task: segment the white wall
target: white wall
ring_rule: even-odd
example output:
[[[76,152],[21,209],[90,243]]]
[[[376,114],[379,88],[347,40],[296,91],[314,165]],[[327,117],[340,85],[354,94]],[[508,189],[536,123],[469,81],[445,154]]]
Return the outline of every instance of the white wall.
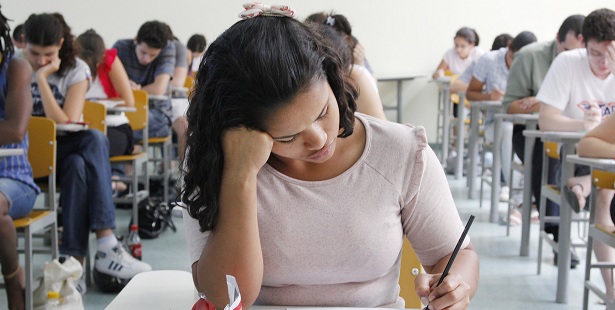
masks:
[[[568,16],[574,14],[588,14],[595,9],[605,7],[615,9],[615,3],[611,0],[564,1],[560,0],[520,0],[512,1],[490,0],[470,0],[466,1],[444,0],[419,1],[415,0],[388,0],[368,1],[346,0],[286,0],[276,0],[268,3],[283,3],[294,7],[300,20],[313,12],[334,10],[348,17],[353,27],[353,32],[366,48],[368,58],[378,75],[382,76],[410,72],[424,72],[429,77],[439,62],[444,51],[452,46],[455,31],[462,26],[469,26],[476,29],[481,39],[480,46],[488,51],[495,36],[504,32],[514,35],[524,30],[533,31],[540,41],[553,39],[561,23]],[[2,13],[13,20],[11,26],[21,23],[32,13],[57,12],[62,13],[76,36],[89,28],[93,28],[102,35],[108,46],[118,39],[134,37],[139,27],[144,21],[156,19],[169,23],[177,37],[184,42],[194,33],[202,33],[210,41],[235,22],[245,0],[180,0],[176,1],[148,0],[52,0],[5,0],[2,4]],[[404,85],[403,121],[425,126],[432,142],[435,142],[436,102],[436,88],[426,77]],[[391,83],[380,83],[381,95],[384,104],[394,103],[396,99],[395,88]],[[390,119],[394,119],[394,114],[390,114]]]

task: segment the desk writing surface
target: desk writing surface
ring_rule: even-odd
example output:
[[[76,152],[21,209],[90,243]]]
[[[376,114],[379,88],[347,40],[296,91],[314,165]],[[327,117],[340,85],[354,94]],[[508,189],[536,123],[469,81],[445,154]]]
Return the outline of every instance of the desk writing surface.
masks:
[[[593,168],[606,171],[615,172],[615,159],[582,157],[578,155],[568,155],[566,160],[576,164],[579,164],[589,166]]]
[[[390,73],[379,74],[377,78],[378,82],[399,81],[417,79],[415,78],[427,77],[428,75],[427,73],[423,72],[388,72]]]
[[[22,155],[24,154],[24,150],[20,148],[15,148],[17,149],[0,149],[0,158],[5,157],[18,155]]]
[[[540,138],[544,140],[556,142],[562,142],[566,140],[579,140],[586,134],[583,132],[576,132],[554,131],[530,130],[524,130],[523,132],[524,136]]]
[[[84,124],[81,124],[71,123],[69,124],[56,124],[56,130],[60,132],[75,132],[79,131],[86,130],[88,129],[88,125]]]

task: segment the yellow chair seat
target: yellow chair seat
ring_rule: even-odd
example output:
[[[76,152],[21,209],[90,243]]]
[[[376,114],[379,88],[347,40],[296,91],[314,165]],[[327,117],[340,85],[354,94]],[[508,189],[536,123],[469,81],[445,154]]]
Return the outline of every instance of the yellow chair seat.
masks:
[[[122,155],[114,156],[110,158],[110,162],[123,162],[132,161],[140,157],[145,155],[144,151],[139,153],[130,155]]]
[[[52,213],[51,211],[47,210],[32,210],[26,217],[18,219],[13,220],[13,222],[16,228],[22,228],[28,226],[34,222]]]
[[[151,144],[163,143],[171,139],[171,136],[166,136],[168,137],[161,137],[149,138],[148,141]]]

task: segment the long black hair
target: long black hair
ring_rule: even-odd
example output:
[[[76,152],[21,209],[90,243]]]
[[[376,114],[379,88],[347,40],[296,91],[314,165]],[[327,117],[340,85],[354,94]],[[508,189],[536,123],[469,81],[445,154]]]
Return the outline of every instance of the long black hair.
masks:
[[[2,70],[5,64],[8,60],[14,53],[14,48],[10,33],[10,28],[8,24],[8,20],[0,11],[0,27],[1,51],[0,70]]]
[[[76,56],[77,52],[73,43],[74,39],[70,28],[66,23],[63,17],[60,13],[31,14],[24,24],[25,32],[25,42],[32,44],[42,46],[58,45],[63,38],[64,40],[59,51],[59,56],[61,63],[57,74],[62,75],[66,72],[74,67],[76,63]]]
[[[186,160],[183,169],[185,173],[183,195],[183,201],[187,206],[189,214],[199,222],[202,231],[209,231],[215,226],[218,212],[223,163],[223,152],[220,139],[224,129],[240,126],[264,131],[267,119],[279,108],[289,103],[299,94],[307,90],[317,81],[327,81],[336,97],[340,113],[340,137],[348,137],[353,131],[356,90],[346,79],[340,58],[333,47],[311,28],[292,18],[283,17],[260,16],[238,22],[228,29],[211,44],[204,57],[204,61],[196,77],[195,86],[187,113],[188,123]]]

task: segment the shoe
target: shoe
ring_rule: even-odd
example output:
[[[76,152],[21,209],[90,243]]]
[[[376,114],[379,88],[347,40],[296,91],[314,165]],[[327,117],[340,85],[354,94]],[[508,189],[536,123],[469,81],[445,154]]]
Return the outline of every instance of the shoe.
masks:
[[[108,292],[119,292],[136,274],[152,270],[151,266],[132,257],[122,246],[119,242],[110,252],[97,251],[93,276],[95,282],[101,291]]]
[[[580,207],[578,199],[575,193],[567,186],[563,186],[563,189],[565,197],[570,206],[576,213],[580,213]]]
[[[85,279],[85,269],[81,276],[75,283],[75,287],[78,292],[79,292],[81,296],[83,296],[85,295],[87,291],[87,287]]]
[[[510,188],[507,186],[502,186],[500,190],[500,194],[499,199],[500,202],[508,202],[510,197],[509,198]]]
[[[580,260],[574,248],[571,248],[571,254],[570,269],[576,269],[576,267],[580,262]],[[554,256],[554,265],[557,266],[558,264],[558,253],[554,251],[553,250]]]

